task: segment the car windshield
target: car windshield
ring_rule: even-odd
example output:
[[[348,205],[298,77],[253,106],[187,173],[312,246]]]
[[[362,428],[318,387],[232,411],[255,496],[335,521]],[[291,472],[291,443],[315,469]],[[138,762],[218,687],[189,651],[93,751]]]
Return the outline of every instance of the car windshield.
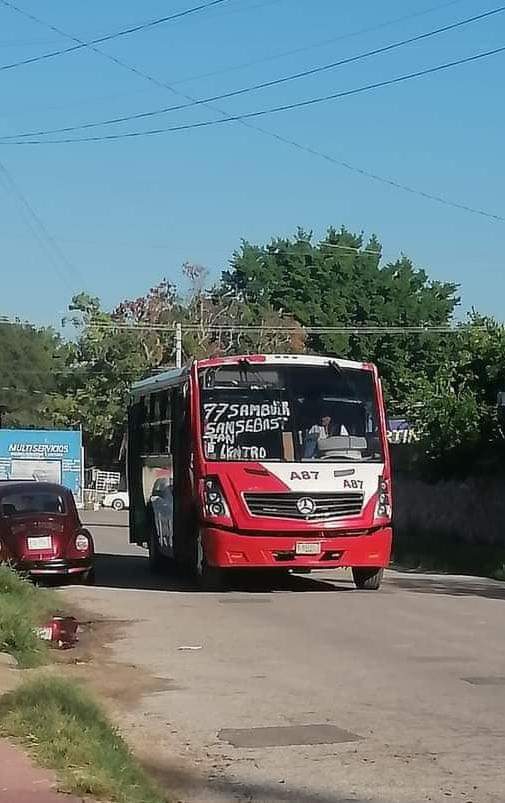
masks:
[[[383,455],[374,380],[371,370],[343,368],[329,362],[327,366],[276,366],[245,363],[201,370],[200,374],[202,433],[205,456],[208,460],[233,461],[281,461],[292,462],[307,461],[382,461]]]
[[[6,517],[10,516],[47,513],[48,514],[63,514],[66,512],[64,499],[62,495],[52,491],[47,491],[41,490],[18,491],[3,495],[0,502],[0,509],[1,515]]]

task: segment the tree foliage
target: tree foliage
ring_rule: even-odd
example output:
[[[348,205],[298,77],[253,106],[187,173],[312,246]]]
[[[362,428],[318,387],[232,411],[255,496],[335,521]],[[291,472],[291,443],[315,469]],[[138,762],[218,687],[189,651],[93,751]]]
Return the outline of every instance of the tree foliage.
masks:
[[[499,394],[505,392],[505,329],[494,320],[472,314],[447,347],[444,361],[440,364],[435,381],[424,383],[410,403],[410,416],[420,436],[420,446],[423,454],[422,469],[431,478],[462,476],[502,467],[505,447],[503,417],[497,404]]]
[[[316,333],[309,338],[307,346],[317,352],[376,362],[382,373],[390,406],[396,412],[402,412],[407,399],[415,393],[421,377],[433,378],[444,356],[446,344],[442,337],[425,334],[359,335],[359,327],[368,326],[420,327],[448,325],[458,302],[457,285],[430,280],[424,270],[417,269],[405,255],[391,263],[381,264],[382,248],[376,236],[364,241],[363,236],[330,228],[322,241],[315,244],[311,235],[299,230],[294,238],[275,239],[262,247],[245,242],[233,256],[231,268],[223,274],[222,293],[235,295],[243,305],[261,315],[263,309],[269,308],[282,315],[290,315],[304,327],[356,327],[356,334]]]
[[[62,369],[64,358],[64,350],[59,339],[53,330],[20,324],[0,323],[0,404],[3,414],[3,426],[8,427],[17,427],[46,426],[51,424],[51,415],[48,410],[49,394],[54,393],[57,387],[58,372]]]
[[[133,381],[174,364],[174,330],[177,323],[183,326],[183,357],[256,352],[314,352],[377,363],[383,379],[390,414],[409,415],[420,433],[425,470],[433,476],[454,474],[479,459],[483,452],[502,449],[504,423],[497,414],[496,395],[505,389],[505,330],[493,320],[473,314],[456,335],[430,334],[422,329],[450,325],[458,302],[457,285],[434,280],[406,256],[384,263],[379,239],[330,227],[321,242],[300,228],[293,237],[275,238],[265,244],[242,243],[218,283],[211,287],[204,267],[187,262],[183,267],[184,292],[165,279],[138,298],[122,300],[112,311],[103,310],[99,299],[83,293],[73,297],[66,322],[67,342],[62,342],[51,330],[0,324],[0,365],[3,385],[13,390],[0,390],[0,403],[8,408],[6,422],[15,426],[83,426],[89,458],[105,465],[117,459],[125,425],[128,392]],[[376,329],[372,334],[359,331],[364,326]],[[345,333],[333,331],[336,327],[346,328]]]
[[[64,381],[60,383],[60,396],[53,406],[53,420],[57,426],[73,426],[77,421],[82,422],[88,454],[97,462],[117,460],[125,426],[125,414],[129,389],[132,383],[158,366],[171,353],[166,339],[154,332],[130,328],[132,323],[143,321],[153,312],[160,297],[169,292],[165,283],[149,292],[145,298],[124,302],[112,312],[102,310],[99,299],[82,293],[74,297],[70,306],[71,316],[64,322],[75,329],[75,338],[70,342],[67,353],[67,373]]]
[[[205,286],[206,275],[202,267],[189,264],[183,266],[184,275],[189,284],[189,291],[182,296],[172,284],[164,280],[141,297],[123,300],[112,312],[103,311],[98,299],[83,293],[73,297],[66,323],[74,328],[75,338],[69,344],[66,356],[68,373],[59,385],[60,395],[52,404],[53,422],[59,426],[73,426],[77,421],[82,422],[88,454],[95,462],[117,460],[124,431],[129,388],[133,382],[153,372],[174,364],[174,327],[178,322],[184,326],[183,351],[185,357],[273,349],[300,350],[303,346],[303,335],[300,327],[291,318],[284,318],[270,309],[260,318],[252,314],[236,298],[228,298],[216,290],[207,290]],[[259,331],[240,331],[240,325],[256,325]],[[273,333],[267,327],[280,327],[282,331]]]

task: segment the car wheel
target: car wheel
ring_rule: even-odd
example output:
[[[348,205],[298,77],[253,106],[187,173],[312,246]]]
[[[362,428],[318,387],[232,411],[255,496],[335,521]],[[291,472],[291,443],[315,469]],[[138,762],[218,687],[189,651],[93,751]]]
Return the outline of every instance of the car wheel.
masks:
[[[112,504],[112,508],[116,511],[122,511],[125,507],[125,505],[122,499],[118,498],[117,498],[113,500]]]
[[[94,586],[96,581],[95,570],[93,567],[86,572],[82,575],[82,578],[83,584],[90,586]]]
[[[377,590],[380,588],[382,581],[384,572],[383,568],[355,568],[352,570],[353,574],[353,578],[357,589],[364,590]]]

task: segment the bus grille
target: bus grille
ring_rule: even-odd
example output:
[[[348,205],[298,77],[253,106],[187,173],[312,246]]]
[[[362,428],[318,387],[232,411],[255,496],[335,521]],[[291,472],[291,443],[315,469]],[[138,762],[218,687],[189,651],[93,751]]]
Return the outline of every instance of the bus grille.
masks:
[[[361,513],[364,498],[362,493],[335,493],[331,494],[317,493],[245,493],[244,498],[251,515],[264,517],[292,519],[308,521],[321,521],[357,515]]]

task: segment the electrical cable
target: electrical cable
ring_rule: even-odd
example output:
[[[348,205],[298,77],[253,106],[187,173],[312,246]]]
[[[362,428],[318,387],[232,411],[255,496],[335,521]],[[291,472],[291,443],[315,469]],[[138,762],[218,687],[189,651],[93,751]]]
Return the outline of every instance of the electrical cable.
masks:
[[[269,137],[281,143],[286,144],[302,152],[316,157],[368,179],[436,203],[483,217],[495,222],[505,223],[505,217],[469,205],[458,202],[437,194],[427,192],[352,164],[312,147],[243,119],[235,121],[240,125]],[[159,79],[129,63],[93,46],[88,46],[90,50],[158,87],[166,89],[172,93],[191,101],[196,100],[193,96],[175,89],[173,85]],[[20,15],[25,16],[69,39],[87,46],[81,39],[28,13],[16,6],[16,10]],[[213,104],[206,103],[205,106],[225,118],[228,113]]]
[[[0,176],[3,180],[3,185],[7,192],[17,199],[24,213],[23,217],[28,228],[38,243],[45,251],[56,273],[70,291],[74,290],[74,285],[67,274],[74,274],[78,271],[70,262],[35,210],[17,184],[4,163],[0,162]],[[0,323],[4,322],[0,318]]]
[[[52,129],[45,129],[19,133],[0,137],[0,140],[5,141],[36,136],[44,136],[89,129],[97,127],[113,125],[131,121],[150,118],[176,111],[244,95],[329,71],[368,58],[386,53],[413,43],[419,42],[437,35],[451,31],[505,12],[505,5],[491,10],[393,43],[323,65],[311,68],[274,79],[258,83],[202,99],[196,99],[184,104],[174,105],[157,109],[108,119]]]
[[[296,55],[370,33],[438,11],[463,2],[463,0],[450,0],[444,3],[379,23],[375,25],[353,31],[307,45],[288,50],[280,51],[264,57],[204,73],[197,74],[172,81],[172,85],[176,86],[245,69],[289,56]]]
[[[31,57],[8,64],[0,65],[0,71],[5,71],[47,60],[80,50],[93,45],[105,43],[113,40],[158,26],[211,8],[231,0],[209,0],[209,1],[178,12],[124,29],[98,37],[88,42],[78,42],[74,46]],[[0,4],[9,9],[21,13],[34,21],[39,22],[38,18],[21,9],[9,0],[0,0]],[[54,28],[55,32],[59,33],[58,29]]]
[[[290,103],[230,116],[215,120],[204,120],[191,123],[186,123],[164,128],[150,129],[142,131],[131,131],[115,134],[107,134],[88,137],[65,138],[59,139],[2,141],[2,145],[18,145],[65,144],[89,142],[99,142],[149,136],[203,128],[225,123],[252,119],[263,116],[312,106],[338,99],[372,91],[441,72],[462,65],[467,64],[505,52],[505,45],[493,49],[431,67],[351,89]]]

